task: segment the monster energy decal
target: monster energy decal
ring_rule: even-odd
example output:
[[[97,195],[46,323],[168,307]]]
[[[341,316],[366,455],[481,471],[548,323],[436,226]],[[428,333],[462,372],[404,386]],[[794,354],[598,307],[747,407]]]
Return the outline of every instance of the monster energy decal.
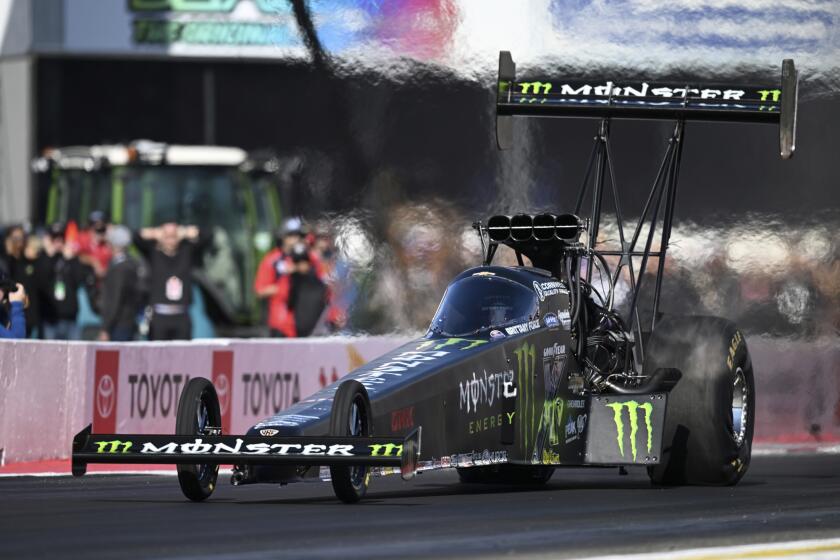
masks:
[[[652,450],[652,427],[651,418],[653,411],[653,406],[650,402],[640,403],[636,401],[627,401],[625,402],[612,403],[605,405],[613,410],[615,426],[616,426],[616,438],[619,451],[622,457],[625,457],[624,436],[624,427],[623,410],[627,409],[630,428],[629,437],[630,445],[633,461],[635,462],[637,458],[637,449],[636,438],[638,430],[638,417],[641,412],[644,412],[644,419],[646,431],[646,449],[649,456]]]
[[[517,361],[517,381],[519,396],[519,443],[524,455],[528,455],[531,442],[535,436],[535,423],[536,413],[534,381],[536,358],[535,345],[526,342],[514,351]]]

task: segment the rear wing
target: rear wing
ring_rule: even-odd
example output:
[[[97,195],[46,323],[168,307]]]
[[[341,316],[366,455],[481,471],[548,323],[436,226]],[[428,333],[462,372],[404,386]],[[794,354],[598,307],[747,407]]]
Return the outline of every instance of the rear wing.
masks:
[[[765,123],[779,125],[780,151],[782,159],[790,158],[794,154],[798,97],[798,75],[792,59],[782,61],[781,83],[773,85],[729,85],[650,83],[646,81],[585,81],[564,79],[517,81],[516,66],[509,51],[500,51],[496,111],[496,134],[499,149],[508,149],[513,145],[512,116],[619,118],[617,119],[658,119]]]

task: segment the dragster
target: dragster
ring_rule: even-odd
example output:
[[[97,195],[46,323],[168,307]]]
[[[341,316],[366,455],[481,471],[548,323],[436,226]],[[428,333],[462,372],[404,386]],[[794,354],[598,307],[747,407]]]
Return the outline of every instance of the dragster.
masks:
[[[73,439],[73,474],[82,475],[89,463],[176,463],[181,489],[189,500],[209,498],[216,486],[220,463],[233,465],[232,484],[284,483],[330,478],[337,497],[348,504],[364,498],[373,476],[400,473],[404,478],[431,469],[456,468],[463,483],[543,484],[562,466],[642,466],[656,485],[732,485],[740,481],[749,468],[754,422],[755,387],[750,356],[743,335],[732,322],[717,317],[668,315],[658,311],[666,254],[672,227],[686,123],[694,120],[778,124],[782,159],[794,155],[798,78],[792,59],[784,61],[779,85],[656,84],[647,81],[591,83],[564,79],[518,80],[511,53],[501,52],[496,103],[496,134],[500,150],[513,147],[513,117],[597,118],[597,134],[575,207],[564,213],[497,215],[472,224],[483,246],[483,263],[456,276],[448,287],[426,334],[349,373],[342,379],[238,435],[222,434],[219,402],[213,385],[206,379],[192,378],[180,398],[174,435],[92,434],[89,426]],[[675,121],[666,150],[634,230],[626,232],[611,159],[610,126],[621,119],[662,119]],[[621,250],[603,251],[598,244],[604,194],[613,198]],[[492,263],[501,245],[514,251],[518,266],[499,266]],[[630,293],[623,305],[616,304],[616,285],[623,276],[629,278]],[[652,305],[642,310],[639,296],[644,283],[652,284]],[[652,242],[658,231],[661,242],[655,251]]]

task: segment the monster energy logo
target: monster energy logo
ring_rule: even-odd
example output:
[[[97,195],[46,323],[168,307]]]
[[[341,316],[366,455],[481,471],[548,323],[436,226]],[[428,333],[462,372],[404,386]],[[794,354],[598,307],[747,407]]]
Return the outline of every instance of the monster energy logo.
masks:
[[[653,405],[647,402],[642,404],[635,401],[626,401],[626,402],[606,404],[606,406],[614,410],[614,421],[616,425],[618,447],[622,457],[625,457],[624,444],[624,422],[622,416],[622,409],[627,408],[630,424],[630,432],[629,436],[633,461],[636,461],[637,456],[636,437],[638,429],[638,414],[639,410],[644,410],[644,419],[647,432],[647,437],[646,448],[649,455],[652,449],[652,431],[651,418],[653,409]]]
[[[371,456],[381,456],[385,457],[396,456],[401,456],[403,446],[397,444],[389,443],[387,444],[375,444],[367,446],[371,449]]]
[[[759,101],[770,101],[776,104],[779,100],[781,95],[781,90],[777,89],[771,90],[758,90],[757,93],[761,96]],[[759,111],[768,111],[777,110],[776,106],[759,105]]]
[[[777,89],[772,90],[758,90],[757,93],[761,96],[760,101],[767,101],[769,100],[773,102],[778,102],[781,94],[781,90]]]
[[[431,347],[434,350],[438,350],[463,343],[469,343],[459,349],[464,350],[468,350],[489,342],[488,340],[479,340],[460,338],[449,338],[442,341],[438,340],[433,340],[422,342],[417,348],[418,351],[427,349]]]
[[[522,82],[518,84],[521,89],[521,94],[526,94],[531,93],[536,94],[540,94],[540,90],[542,89],[542,94],[546,95],[550,92],[553,87],[551,83],[545,82],[533,81],[535,82]]]
[[[127,453],[132,446],[132,442],[128,441],[114,440],[109,441],[102,441],[94,442],[97,447],[96,452],[99,453],[119,453],[122,446],[122,453]]]
[[[523,450],[527,454],[529,441],[536,436],[534,426],[536,414],[534,387],[534,375],[536,358],[535,345],[526,343],[513,351],[517,358],[517,381],[521,397],[519,412],[519,435]]]

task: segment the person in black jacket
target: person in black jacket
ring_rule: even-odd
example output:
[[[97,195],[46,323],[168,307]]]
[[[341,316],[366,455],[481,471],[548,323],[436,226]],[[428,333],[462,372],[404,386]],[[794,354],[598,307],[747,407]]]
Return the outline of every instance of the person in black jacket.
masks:
[[[131,243],[131,231],[124,226],[111,226],[106,233],[106,240],[112,252],[112,256],[104,276],[102,288],[100,305],[102,320],[102,329],[99,335],[99,340],[124,341],[133,341],[137,331],[137,316],[142,304],[142,294],[140,286],[141,271],[138,261],[126,253],[126,249]]]
[[[192,268],[197,262],[199,255],[213,238],[203,233],[195,226],[180,226],[175,223],[167,223],[155,228],[144,228],[135,234],[134,243],[147,259],[149,276],[149,297],[152,308],[149,336],[150,340],[191,340],[192,325],[189,315],[192,287]]]
[[[74,251],[70,245],[65,243],[65,230],[63,225],[56,223],[51,226],[45,241],[44,249],[36,261],[35,272],[39,288],[39,301],[44,338],[49,339],[74,340],[79,338],[79,330],[76,320],[79,308],[78,301],[78,290],[85,285],[85,271],[75,255]]]
[[[25,309],[27,336],[31,335],[34,329],[39,327],[40,323],[39,304],[35,270],[35,260],[27,257],[26,253],[27,235],[23,226],[16,224],[6,228],[3,245],[0,249],[0,271],[5,272],[14,282],[22,284],[28,294],[29,304]]]
[[[306,337],[310,335],[320,322],[324,321],[324,312],[327,308],[328,298],[328,291],[326,286],[316,273],[311,260],[309,249],[305,243],[299,242],[292,247],[290,254],[293,263],[290,278],[290,292],[288,306],[294,317],[297,337]]]

